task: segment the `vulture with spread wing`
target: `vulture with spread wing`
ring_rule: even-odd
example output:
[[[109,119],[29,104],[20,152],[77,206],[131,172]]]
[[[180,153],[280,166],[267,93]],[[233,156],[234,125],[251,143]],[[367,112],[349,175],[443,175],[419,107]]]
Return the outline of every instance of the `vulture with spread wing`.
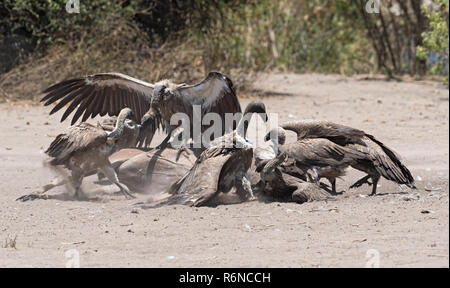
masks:
[[[49,114],[53,114],[69,104],[61,118],[63,122],[73,111],[72,126],[79,118],[84,121],[91,117],[109,115],[118,115],[122,108],[128,107],[133,110],[135,116],[134,120],[143,125],[139,139],[139,145],[149,146],[156,129],[161,128],[169,132],[169,136],[165,139],[166,144],[171,132],[176,128],[170,124],[171,117],[176,113],[183,113],[189,116],[192,131],[193,105],[199,105],[201,113],[200,117],[211,112],[217,113],[224,119],[226,113],[241,113],[241,108],[232,81],[226,76],[217,72],[210,72],[206,78],[196,85],[176,84],[166,80],[153,84],[118,73],[101,73],[63,81],[48,88],[44,91],[45,95],[41,100],[46,106],[53,103],[57,103]]]

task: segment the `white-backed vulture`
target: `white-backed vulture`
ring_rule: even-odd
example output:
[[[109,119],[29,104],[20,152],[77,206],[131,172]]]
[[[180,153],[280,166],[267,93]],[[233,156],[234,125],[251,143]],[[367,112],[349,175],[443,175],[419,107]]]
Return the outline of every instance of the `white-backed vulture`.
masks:
[[[107,132],[99,125],[95,126],[85,122],[69,127],[66,133],[60,134],[56,137],[45,152],[50,157],[49,164],[53,166],[63,166],[71,171],[70,181],[75,191],[75,197],[80,198],[80,186],[85,175],[92,171],[100,170],[111,182],[115,184],[126,197],[135,198],[130,193],[128,188],[120,182],[108,158],[117,149],[116,144],[123,135],[124,127],[128,125],[126,119],[130,118],[133,114],[132,110],[128,108],[123,108],[119,114],[116,125],[113,131]],[[22,196],[19,200],[23,201],[30,200],[30,198],[41,198],[39,194]]]
[[[226,76],[218,72],[210,72],[206,78],[196,85],[174,84],[167,80],[161,81],[155,85],[120,73],[104,73],[66,80],[51,86],[42,92],[46,94],[41,100],[46,106],[59,101],[49,114],[53,114],[69,104],[61,119],[62,122],[75,110],[72,120],[72,125],[80,118],[84,121],[91,117],[109,115],[118,115],[121,109],[127,107],[131,108],[135,115],[133,120],[143,125],[139,141],[140,145],[149,146],[156,129],[161,127],[170,133],[175,127],[170,125],[170,119],[174,113],[186,113],[192,121],[193,113],[193,105],[199,105],[201,109],[201,116],[211,112],[217,113],[224,119],[226,113],[241,113],[241,108],[232,81]],[[152,100],[156,97],[156,101]]]
[[[391,149],[375,138],[375,137],[360,130],[346,126],[326,121],[318,121],[310,120],[308,121],[300,121],[285,123],[282,128],[296,132],[298,140],[315,138],[320,139],[326,139],[338,145],[347,151],[347,155],[355,159],[350,165],[356,169],[364,172],[368,174],[351,186],[351,188],[358,187],[365,183],[373,186],[371,195],[376,195],[377,184],[381,176],[396,183],[406,185],[411,188],[415,188],[414,182],[414,178],[409,170],[402,162],[400,157]],[[372,182],[367,181],[372,178]]]
[[[196,160],[195,156],[191,151],[168,148],[163,150],[161,149],[154,149],[146,151],[135,148],[125,148],[116,152],[109,157],[109,161],[116,172],[119,182],[127,186],[131,192],[146,193],[153,191],[163,191],[168,189],[170,185],[184,175],[192,167]],[[33,200],[40,198],[48,199],[50,196],[40,197],[38,196],[58,186],[66,184],[65,178],[60,175],[56,177],[49,183],[35,190],[34,194],[22,197],[18,199],[22,201]],[[85,177],[93,175],[99,171],[93,170],[85,174]],[[62,175],[64,171],[56,171]],[[105,175],[101,174],[100,180]]]
[[[156,205],[175,204],[183,204],[193,206],[202,206],[210,204],[211,200],[221,193],[228,193],[233,187],[242,201],[254,198],[247,172],[251,165],[253,157],[253,146],[244,138],[248,127],[248,115],[258,113],[267,122],[267,117],[264,104],[260,102],[253,102],[248,105],[244,114],[245,116],[240,120],[236,129],[212,141],[207,149],[203,151],[191,169],[180,179],[174,183],[167,192],[172,196]],[[237,131],[245,131],[243,135]]]
[[[264,161],[263,166],[257,167],[257,172],[260,172],[259,182],[252,186],[258,198],[262,196],[264,200],[287,201],[293,201],[301,204],[305,202],[315,201],[332,200],[333,198],[323,191],[318,183],[310,183],[298,177],[293,176],[286,172],[286,167],[295,166],[295,162],[289,161],[287,166],[281,165],[286,162],[288,156],[284,153],[281,153],[269,161]]]
[[[279,153],[284,154],[290,159],[295,160],[295,166],[301,170],[309,181],[316,182],[322,178],[327,178],[332,185],[332,193],[337,195],[336,188],[336,178],[344,175],[346,168],[351,165],[355,159],[364,156],[356,151],[349,150],[325,138],[304,138],[291,143],[286,144],[286,131],[279,126],[265,136],[266,141],[272,140],[277,142],[276,145],[279,145]],[[272,139],[271,135],[278,135],[277,139]]]

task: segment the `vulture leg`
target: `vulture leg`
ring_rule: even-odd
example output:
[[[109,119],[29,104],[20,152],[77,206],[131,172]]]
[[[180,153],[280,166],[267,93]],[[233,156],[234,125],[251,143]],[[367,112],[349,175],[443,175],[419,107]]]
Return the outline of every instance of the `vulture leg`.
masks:
[[[156,149],[163,150],[169,146],[169,142],[170,144],[175,138],[179,136],[179,134],[183,132],[185,130],[181,127],[178,127],[169,131],[167,136],[166,137],[156,148]],[[175,146],[174,148],[176,148]]]
[[[371,176],[373,184],[371,185],[373,185],[372,189],[372,193],[369,195],[372,196],[376,195],[377,186],[378,180],[379,182],[380,176],[378,175],[373,175]]]
[[[74,193],[75,198],[79,199],[83,198],[80,196],[84,196],[82,194],[81,187],[82,181],[84,177],[84,175],[82,171],[77,169],[73,169],[72,171],[72,175],[71,179],[72,185],[75,191],[75,195]],[[80,193],[81,191],[81,195]]]
[[[338,192],[337,193],[336,184],[336,177],[332,177],[334,178],[327,178],[331,185],[332,185],[331,192],[332,195],[340,195],[344,193],[345,191],[345,190]],[[324,188],[324,189],[328,189],[328,190],[330,189],[326,188],[327,186],[322,185],[322,183],[320,183],[320,186]]]
[[[66,183],[65,179],[61,177],[55,177],[50,183],[43,186],[34,191],[34,193],[41,194],[42,194],[54,188],[55,187],[63,185]]]
[[[136,197],[132,195],[129,190],[124,184],[120,183],[116,173],[114,169],[110,166],[103,166],[101,169],[101,170],[108,179],[117,186],[127,199],[130,198],[134,198]]]
[[[336,190],[336,178],[332,178],[328,179],[330,183],[332,186],[332,193],[330,194],[336,195],[338,194]]]
[[[372,188],[372,194],[371,192],[370,196],[376,195],[377,186],[378,180],[379,182],[380,176],[378,175],[366,175],[366,176],[362,178],[349,187],[352,188],[354,188],[362,186],[364,184],[373,185]],[[369,182],[369,179],[372,179],[372,182]]]
[[[168,147],[169,141],[171,137],[170,133],[155,149],[159,150],[163,150]]]
[[[355,188],[360,187],[364,184],[368,184],[369,186],[373,184],[372,183],[368,181],[371,177],[372,178],[370,175],[366,175],[366,176],[360,179],[352,185],[350,187],[351,189]]]
[[[236,176],[235,180],[236,186],[236,191],[239,197],[242,201],[246,201],[249,200],[251,201],[256,199],[254,195],[252,190],[250,180],[249,182],[247,173],[238,173]]]
[[[46,192],[54,188],[55,187],[63,185],[66,183],[65,179],[61,177],[55,177],[50,183],[43,186],[37,189],[31,194],[25,195],[20,197],[15,200],[23,202],[38,199],[46,199],[49,197],[46,195],[42,195]]]

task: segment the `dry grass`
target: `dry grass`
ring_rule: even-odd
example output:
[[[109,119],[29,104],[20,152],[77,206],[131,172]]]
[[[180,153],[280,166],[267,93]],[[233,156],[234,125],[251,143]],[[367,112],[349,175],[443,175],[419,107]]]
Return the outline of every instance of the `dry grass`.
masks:
[[[0,76],[0,101],[35,100],[40,99],[40,92],[50,85],[65,79],[94,73],[116,71],[147,81],[156,81],[162,78],[171,78],[177,81],[187,82],[196,79],[200,79],[205,75],[201,59],[196,52],[189,48],[189,43],[174,41],[157,49],[148,48],[146,36],[136,28],[124,22],[118,23],[113,32],[93,40],[86,41],[82,40],[78,43],[68,42],[55,44],[47,51],[46,56],[32,59],[8,72]],[[90,36],[85,39],[92,39]]]
[[[71,42],[57,43],[50,47],[44,57],[36,57],[0,76],[0,102],[13,102],[26,100],[37,101],[42,97],[40,92],[50,85],[69,78],[101,72],[119,72],[150,82],[154,82],[167,78],[179,83],[195,83],[200,80],[210,71],[214,70],[226,73],[233,79],[236,87],[247,90],[249,80],[254,76],[244,74],[241,70],[229,71],[224,71],[222,67],[206,67],[201,51],[195,50],[190,40],[175,37],[159,48],[150,48],[147,35],[124,21],[117,23],[112,33],[105,33],[103,38],[101,34],[92,41],[92,36],[87,35],[80,41],[76,43]]]

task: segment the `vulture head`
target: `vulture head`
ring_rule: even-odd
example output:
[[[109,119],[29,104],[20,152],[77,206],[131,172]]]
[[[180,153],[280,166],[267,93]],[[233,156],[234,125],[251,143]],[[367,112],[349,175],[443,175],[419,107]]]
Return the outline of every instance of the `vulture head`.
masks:
[[[133,110],[127,107],[125,108],[123,108],[120,112],[118,118],[119,120],[122,116],[122,119],[129,119],[133,117],[134,115]]]
[[[132,118],[134,114],[132,110],[130,108],[126,107],[121,110],[117,118],[116,124],[114,130],[109,133],[109,138],[116,140],[118,140],[122,135],[124,131],[124,129],[125,125],[128,129],[127,123],[126,125],[126,120]]]
[[[150,110],[142,117],[141,121],[141,125],[146,125],[150,121],[154,120],[155,117],[160,117],[161,113],[160,106],[161,102],[164,98],[164,95],[166,92],[167,87],[163,84],[157,84],[153,92],[152,99],[150,105]]]
[[[141,131],[138,142],[139,142],[141,147],[145,141],[145,146],[149,145],[157,129],[161,125],[165,126],[162,121],[161,105],[165,98],[166,94],[170,92],[168,88],[169,84],[170,84],[167,80],[163,80],[155,85],[155,86],[150,104],[150,108],[148,112],[142,117],[141,122]]]
[[[264,122],[268,122],[268,118],[266,113],[266,109],[264,103],[260,101],[251,101],[247,106],[244,112],[243,116],[238,124],[237,129],[238,133],[242,135],[245,137],[247,136],[247,132],[249,125],[249,123],[253,114],[256,113],[261,117]]]
[[[286,133],[284,129],[280,127],[272,129],[269,133],[267,133],[264,139],[266,142],[270,140],[274,141],[279,145],[284,145],[286,141]]]
[[[253,101],[249,103],[246,108],[244,114],[257,113],[260,115],[265,122],[268,120],[267,117],[265,104],[263,102],[259,101]]]
[[[167,88],[166,85],[162,84],[158,84],[155,88],[153,94],[151,105],[156,111],[156,112],[160,112],[160,107],[159,107],[161,100],[165,99],[164,98],[164,96],[167,92]]]

